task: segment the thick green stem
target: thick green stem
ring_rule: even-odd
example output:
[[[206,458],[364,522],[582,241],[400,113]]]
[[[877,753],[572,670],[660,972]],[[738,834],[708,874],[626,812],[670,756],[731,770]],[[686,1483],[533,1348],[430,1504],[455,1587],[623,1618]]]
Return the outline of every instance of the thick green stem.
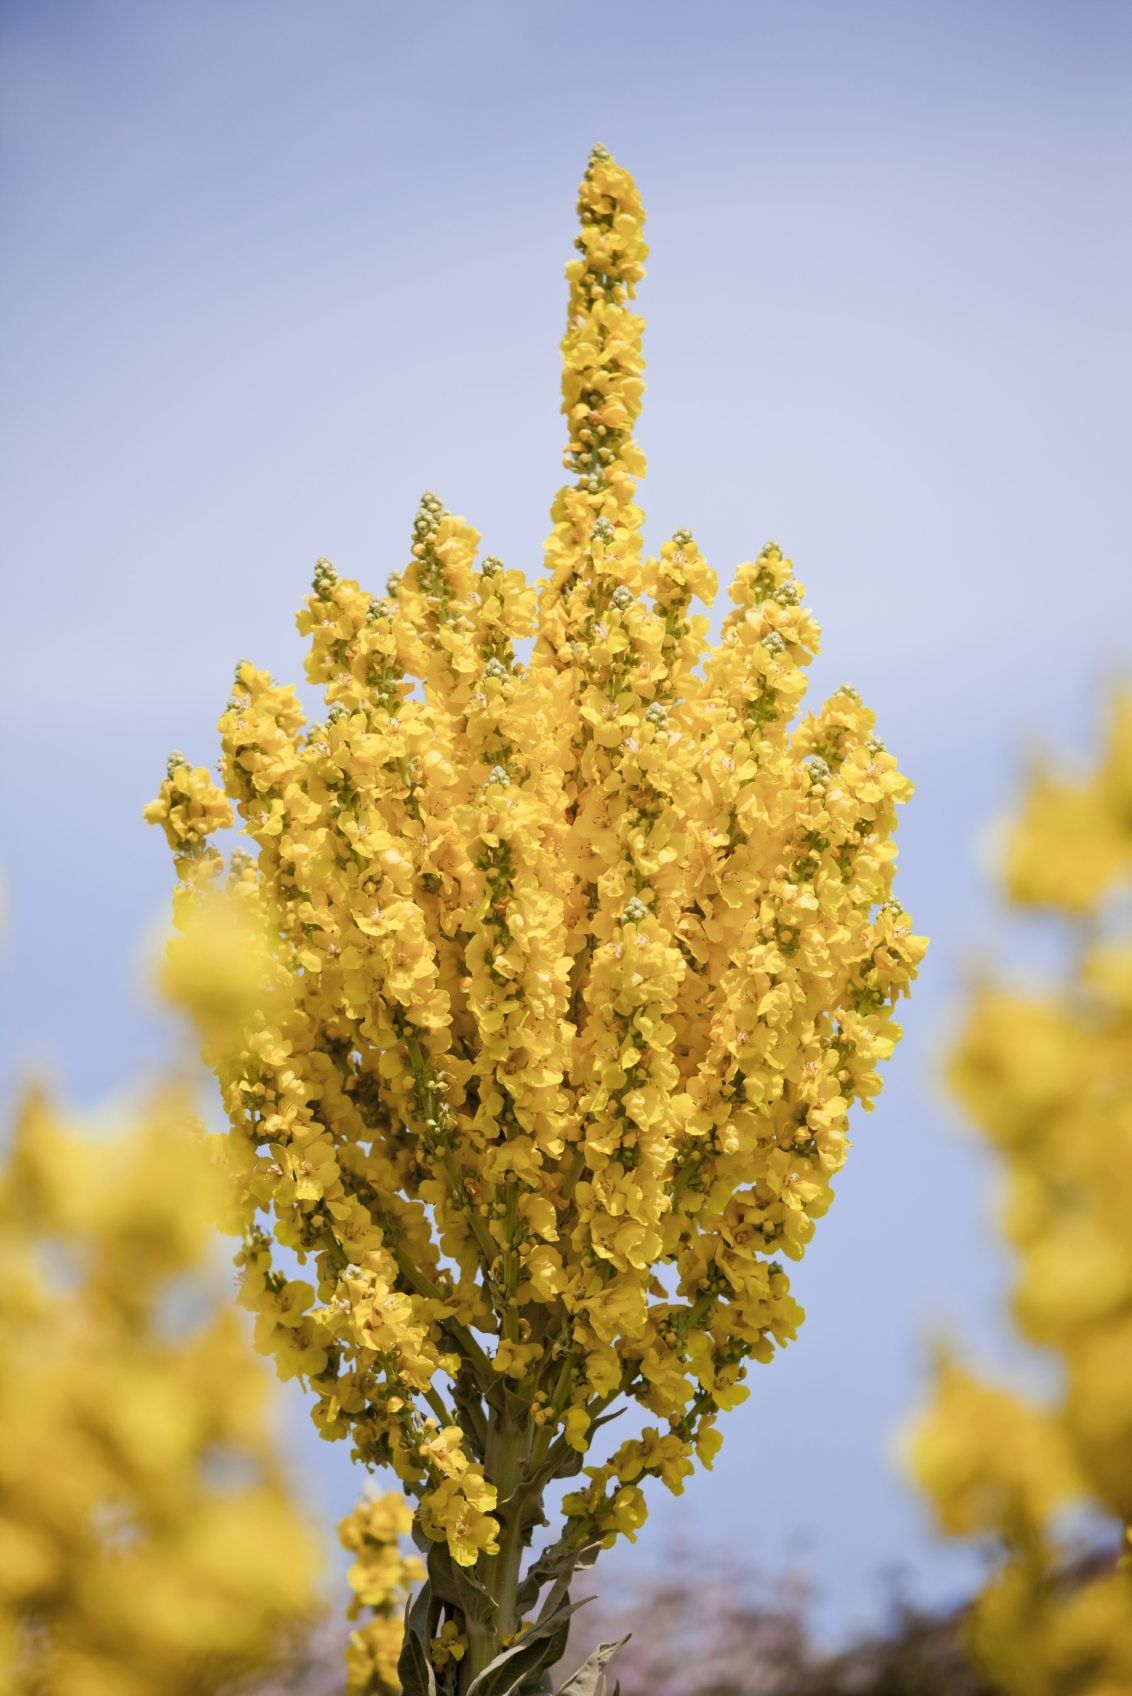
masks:
[[[521,1424],[512,1424],[501,1419],[493,1420],[488,1436],[485,1476],[496,1486],[500,1508],[499,1553],[482,1559],[478,1574],[496,1606],[493,1624],[480,1631],[469,1621],[469,1648],[460,1665],[460,1691],[466,1691],[475,1677],[500,1653],[504,1640],[518,1629],[517,1595],[522,1557],[522,1520],[519,1504],[512,1499],[519,1477],[520,1463],[528,1447],[531,1433]]]

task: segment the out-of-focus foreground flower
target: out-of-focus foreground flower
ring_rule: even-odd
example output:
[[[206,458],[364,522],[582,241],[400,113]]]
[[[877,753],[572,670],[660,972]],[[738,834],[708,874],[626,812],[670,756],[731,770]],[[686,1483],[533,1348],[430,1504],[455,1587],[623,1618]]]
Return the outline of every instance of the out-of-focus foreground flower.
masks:
[[[1018,1260],[1013,1310],[1023,1336],[1056,1357],[1061,1393],[1041,1404],[984,1381],[952,1359],[942,1362],[934,1402],[913,1433],[912,1462],[946,1533],[997,1539],[1006,1557],[971,1616],[975,1651],[999,1687],[1014,1696],[1118,1696],[1132,1689],[1132,1571],[1126,1561],[1084,1583],[1067,1585],[1060,1574],[1058,1516],[1066,1507],[1088,1507],[1117,1532],[1132,1522],[1132,939],[1127,901],[1132,884],[1132,694],[1125,692],[1113,704],[1105,750],[1093,772],[1081,780],[1043,774],[1034,781],[1009,844],[1005,887],[1013,904],[1059,915],[1068,927],[1073,960],[1061,983],[1037,993],[992,984],[978,990],[952,1064],[954,1091],[1005,1164],[1005,1232]]]
[[[264,1664],[313,1602],[317,1544],[281,1480],[264,1404],[274,1388],[253,1352],[236,1305],[216,1279],[211,1252],[220,1204],[215,1170],[182,1099],[166,1093],[113,1138],[64,1120],[46,1098],[29,1098],[19,1115],[0,1170],[0,1687],[22,1696],[208,1696],[245,1669]]]

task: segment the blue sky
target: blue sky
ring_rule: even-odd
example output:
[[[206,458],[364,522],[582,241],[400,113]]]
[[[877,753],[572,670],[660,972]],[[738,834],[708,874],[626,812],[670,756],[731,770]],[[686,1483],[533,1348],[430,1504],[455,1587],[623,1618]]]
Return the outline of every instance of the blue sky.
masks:
[[[987,1169],[938,1098],[937,1063],[964,979],[981,955],[1029,947],[992,916],[985,845],[1035,747],[1087,747],[1105,683],[1130,669],[1132,638],[1128,448],[1132,11],[1118,0],[733,3],[624,2],[586,11],[527,0],[434,0],[426,9],[359,0],[8,0],[0,15],[4,252],[0,297],[6,629],[2,864],[9,906],[3,974],[5,1078],[48,1066],[81,1103],[124,1088],[174,1049],[170,1026],[145,1008],[139,960],[168,900],[168,856],[139,818],[173,745],[209,763],[234,661],[246,654],[288,679],[302,672],[292,620],[318,554],[376,588],[403,562],[418,493],[430,486],[480,527],[491,550],[536,572],[561,450],[556,368],[577,178],[597,138],[636,173],[649,211],[645,505],[653,544],[687,523],[722,577],[773,535],[792,555],[826,633],[814,691],[853,681],[919,789],[902,828],[903,897],[934,944],[880,1111],[857,1124],[857,1147],[797,1284],[811,1315],[797,1345],[757,1379],[716,1466],[677,1503],[661,1500],[641,1543],[654,1556],[677,1527],[729,1539],[765,1571],[805,1562],[830,1630],[877,1618],[882,1572],[902,1565],[921,1600],[955,1597],[974,1571],[970,1558],[940,1551],[892,1462],[892,1433],[920,1390],[928,1336],[947,1325],[992,1360],[1008,1357]],[[330,1520],[351,1496],[346,1456],[318,1442],[291,1405],[306,1487]]]

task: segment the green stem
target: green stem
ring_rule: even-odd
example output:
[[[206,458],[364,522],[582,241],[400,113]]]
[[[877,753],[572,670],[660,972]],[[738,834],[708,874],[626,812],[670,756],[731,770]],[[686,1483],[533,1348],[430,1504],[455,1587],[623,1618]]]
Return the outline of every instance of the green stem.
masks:
[[[513,1499],[522,1458],[531,1434],[524,1425],[493,1418],[488,1437],[485,1476],[496,1486],[500,1509],[499,1554],[482,1558],[479,1575],[495,1605],[494,1623],[479,1631],[469,1620],[469,1649],[460,1664],[460,1691],[466,1691],[476,1676],[499,1654],[505,1638],[517,1630],[517,1594],[523,1550],[521,1504]]]
[[[432,1386],[423,1392],[425,1401],[437,1418],[442,1429],[453,1426],[456,1422],[444,1403],[442,1397]]]

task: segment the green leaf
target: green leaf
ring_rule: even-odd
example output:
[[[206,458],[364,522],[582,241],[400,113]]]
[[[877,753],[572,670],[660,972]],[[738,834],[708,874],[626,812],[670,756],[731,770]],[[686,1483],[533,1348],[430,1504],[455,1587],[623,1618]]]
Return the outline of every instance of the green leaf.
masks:
[[[486,1430],[480,1391],[475,1375],[467,1361],[461,1364],[452,1388],[453,1399],[462,1430],[476,1460],[483,1463],[485,1459]]]
[[[518,1591],[517,1598],[520,1609],[524,1613],[533,1608],[544,1585],[564,1579],[568,1585],[574,1573],[592,1566],[604,1545],[599,1541],[579,1547],[560,1540],[548,1547],[529,1569]]]
[[[427,1582],[412,1597],[406,1607],[403,1643],[398,1662],[398,1674],[403,1696],[438,1696],[438,1687],[429,1651],[430,1640],[435,1634],[440,1609]]]
[[[497,1604],[484,1586],[475,1576],[473,1569],[462,1567],[453,1560],[446,1543],[429,1542],[427,1549],[428,1582],[436,1599],[461,1615],[465,1621],[483,1631],[492,1630],[497,1613]]]
[[[547,1484],[553,1480],[575,1476],[581,1469],[583,1456],[570,1451],[568,1458],[552,1455],[539,1467],[530,1472],[522,1468],[520,1480],[509,1496],[498,1504],[499,1510],[505,1514],[511,1522],[517,1521],[522,1531],[524,1544],[529,1543],[531,1533],[536,1526],[549,1524],[542,1503]]]
[[[556,1696],[603,1696],[606,1689],[604,1671],[613,1654],[629,1640],[627,1636],[617,1642],[599,1645],[581,1666],[558,1692]],[[613,1696],[617,1696],[619,1685],[614,1690]]]
[[[557,1663],[565,1650],[571,1618],[584,1603],[557,1606],[551,1612],[545,1609],[537,1622],[479,1673],[468,1689],[467,1696],[525,1696],[534,1689],[541,1674]]]

